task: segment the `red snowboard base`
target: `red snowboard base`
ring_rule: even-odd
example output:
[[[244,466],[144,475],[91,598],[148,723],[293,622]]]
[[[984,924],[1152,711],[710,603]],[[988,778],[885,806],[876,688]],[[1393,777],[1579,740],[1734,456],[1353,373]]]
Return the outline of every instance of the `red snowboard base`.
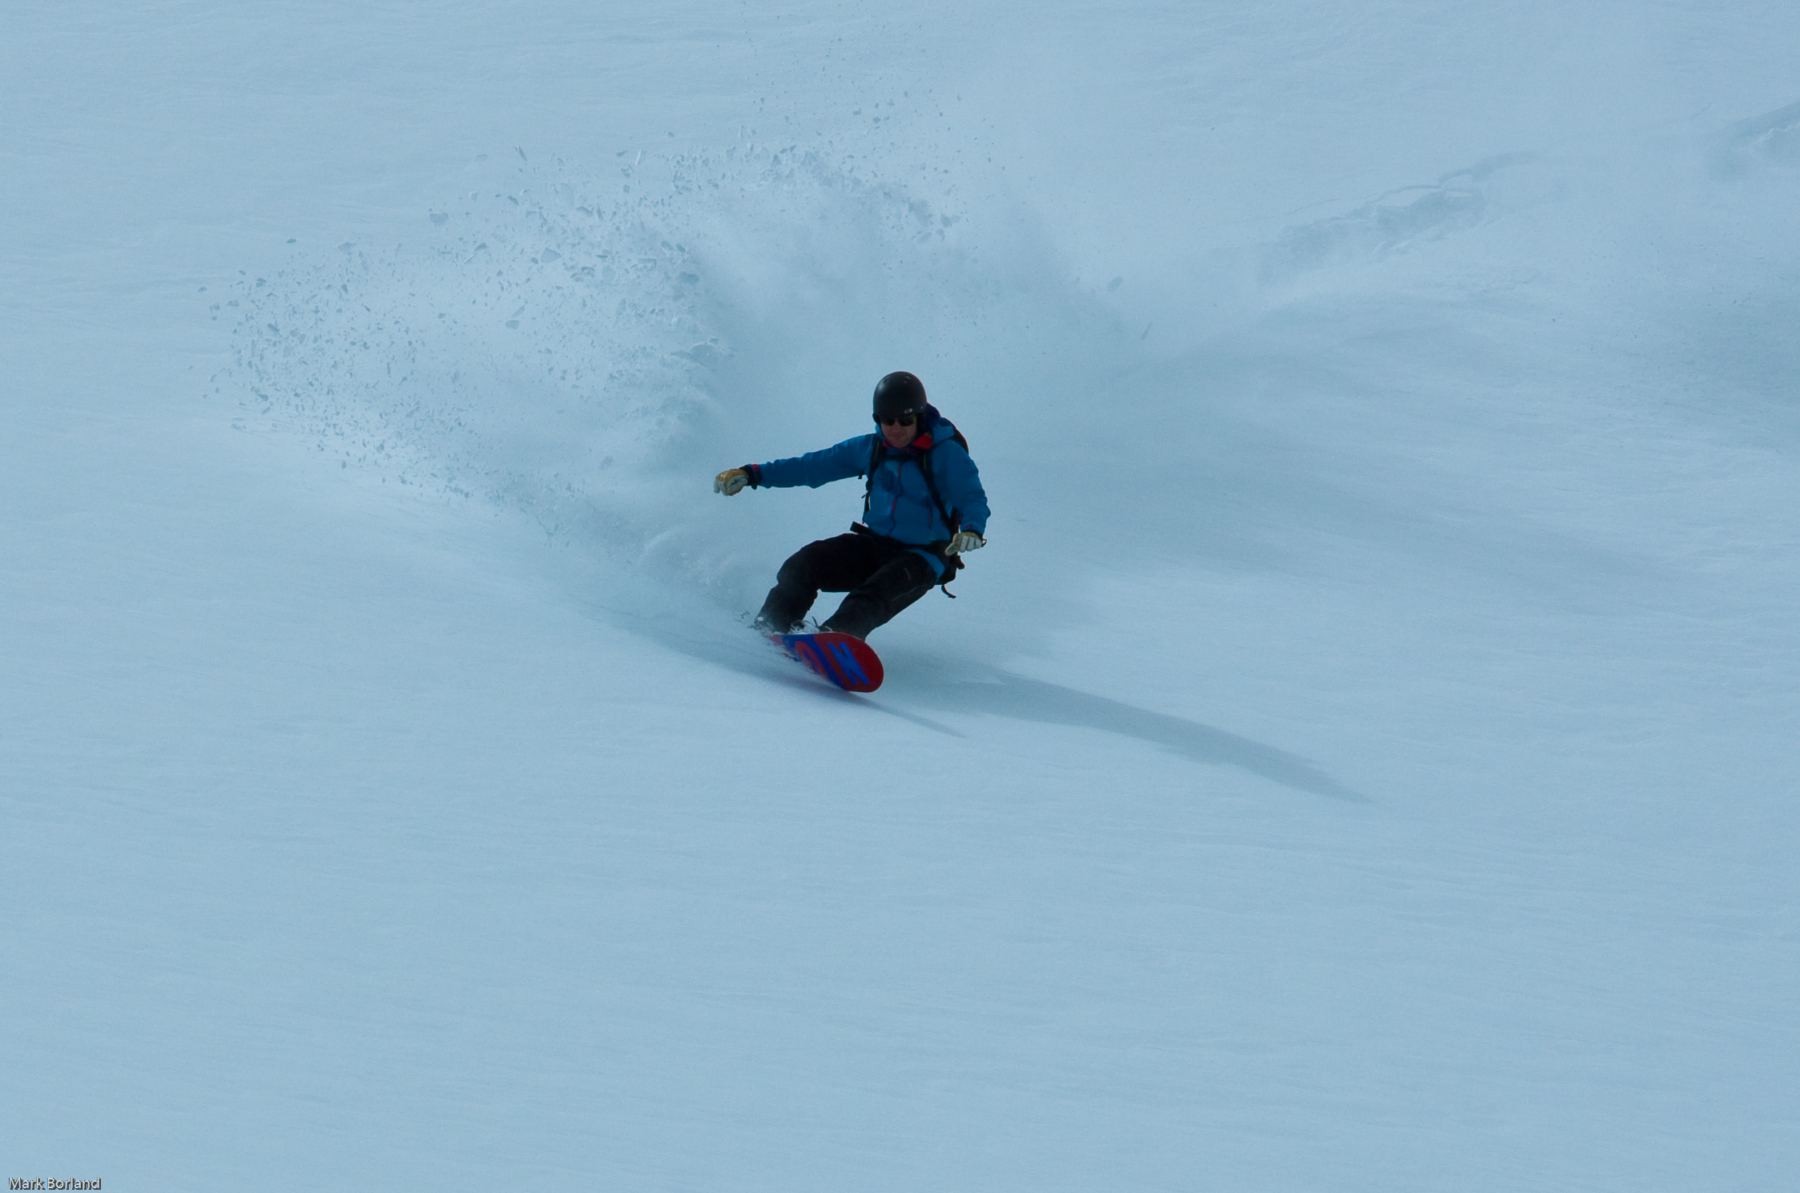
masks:
[[[832,632],[769,635],[771,642],[816,673],[843,690],[855,692],[871,692],[879,688],[884,678],[883,667],[879,658],[866,642],[847,634]]]

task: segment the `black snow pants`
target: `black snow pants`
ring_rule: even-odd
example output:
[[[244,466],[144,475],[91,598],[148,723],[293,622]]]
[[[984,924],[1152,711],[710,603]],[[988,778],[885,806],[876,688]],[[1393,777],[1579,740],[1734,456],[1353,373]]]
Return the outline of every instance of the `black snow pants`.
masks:
[[[799,626],[821,591],[848,593],[838,609],[820,628],[862,638],[926,594],[939,581],[930,563],[910,546],[857,525],[851,533],[816,541],[799,550],[784,563],[755,623],[770,632],[789,632]]]

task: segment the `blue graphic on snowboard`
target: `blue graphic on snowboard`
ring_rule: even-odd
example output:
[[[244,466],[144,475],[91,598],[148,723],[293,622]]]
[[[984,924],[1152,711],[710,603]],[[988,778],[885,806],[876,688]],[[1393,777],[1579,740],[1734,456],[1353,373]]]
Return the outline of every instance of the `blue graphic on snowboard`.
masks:
[[[881,661],[865,641],[843,633],[821,632],[770,635],[770,641],[814,672],[843,690],[855,692],[871,692],[880,687],[884,677]]]

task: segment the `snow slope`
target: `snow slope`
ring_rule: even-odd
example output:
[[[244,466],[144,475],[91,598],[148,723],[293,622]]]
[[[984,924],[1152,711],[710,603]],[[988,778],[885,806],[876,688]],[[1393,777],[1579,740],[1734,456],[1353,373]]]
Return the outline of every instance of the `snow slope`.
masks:
[[[471,1188],[524,1182],[610,1189],[1785,1190],[1800,1160],[1800,944],[1797,563],[1800,114],[1792,5],[1179,4],[667,6],[16,2],[0,50],[0,202],[14,218],[1,254],[0,819],[6,848],[0,1166],[7,1178],[103,1179],[115,1189]],[[857,515],[859,486],[713,497],[713,472],[858,434],[876,376],[913,368],[974,444],[996,515],[954,603],[932,597],[876,636],[890,679],[873,698],[840,697],[741,630],[785,553]]]

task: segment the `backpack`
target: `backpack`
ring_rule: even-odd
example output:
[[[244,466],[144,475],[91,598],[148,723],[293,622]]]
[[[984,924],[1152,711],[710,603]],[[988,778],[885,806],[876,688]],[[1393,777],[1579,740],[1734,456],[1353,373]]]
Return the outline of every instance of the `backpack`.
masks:
[[[934,431],[932,447],[911,457],[917,462],[925,479],[927,490],[941,517],[953,536],[960,529],[959,512],[948,508],[939,493],[930,463],[930,451],[936,448],[938,441]],[[965,565],[961,557],[943,554],[950,542],[946,541],[928,544],[947,565],[938,586],[948,598],[955,599],[955,595],[947,587]],[[873,478],[888,450],[882,435],[877,431],[866,474],[864,512],[867,518],[872,500]],[[940,416],[940,425],[950,428],[950,439],[969,451],[968,440],[956,426]]]

